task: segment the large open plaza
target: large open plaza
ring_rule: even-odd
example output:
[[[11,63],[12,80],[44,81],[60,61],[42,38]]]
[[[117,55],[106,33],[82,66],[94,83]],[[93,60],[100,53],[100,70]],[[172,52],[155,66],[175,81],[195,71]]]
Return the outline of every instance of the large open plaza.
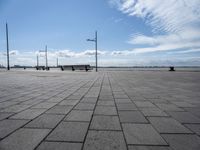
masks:
[[[89,72],[77,71],[78,72],[62,71],[0,71],[0,150],[93,150],[200,150],[200,72],[186,71],[180,71],[170,72],[166,70],[148,71],[110,71],[102,70],[97,73],[93,71]]]

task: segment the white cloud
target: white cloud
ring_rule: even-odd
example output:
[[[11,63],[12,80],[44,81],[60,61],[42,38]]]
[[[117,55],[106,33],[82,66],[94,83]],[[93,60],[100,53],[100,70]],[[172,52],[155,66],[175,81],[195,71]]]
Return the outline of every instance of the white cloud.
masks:
[[[143,19],[144,22],[152,27],[153,35],[149,36],[141,34],[137,34],[132,36],[128,42],[135,45],[142,45],[143,48],[135,48],[132,50],[136,53],[143,53],[161,51],[175,50],[186,49],[200,48],[200,45],[197,43],[200,43],[200,30],[199,26],[200,22],[200,10],[199,8],[200,4],[200,0],[190,0],[192,1],[186,0],[110,0],[110,4],[117,6],[118,9],[123,13]],[[157,31],[162,31],[162,35]]]
[[[190,27],[190,26],[199,22],[200,15],[200,11],[199,7],[200,5],[200,1],[198,0],[110,0],[110,3],[116,5],[120,11],[131,16],[136,16],[144,19],[146,23],[152,26],[154,30],[160,30],[168,32],[184,31],[185,27]]]

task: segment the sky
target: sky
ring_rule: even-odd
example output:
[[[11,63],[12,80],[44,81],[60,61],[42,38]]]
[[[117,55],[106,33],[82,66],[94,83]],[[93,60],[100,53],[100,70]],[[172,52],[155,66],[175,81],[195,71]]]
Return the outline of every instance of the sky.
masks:
[[[38,51],[44,50],[47,44],[48,49],[48,61],[49,65],[56,65],[57,57],[59,61],[59,65],[76,64],[86,64],[95,65],[95,43],[86,41],[87,38],[94,39],[96,30],[98,33],[98,64],[101,66],[193,66],[200,66],[200,0],[0,0],[0,65],[6,65],[6,43],[5,24],[8,23],[9,33],[10,65],[27,65],[36,66],[36,56],[39,55],[39,59],[40,65],[45,65],[45,60],[44,53]]]

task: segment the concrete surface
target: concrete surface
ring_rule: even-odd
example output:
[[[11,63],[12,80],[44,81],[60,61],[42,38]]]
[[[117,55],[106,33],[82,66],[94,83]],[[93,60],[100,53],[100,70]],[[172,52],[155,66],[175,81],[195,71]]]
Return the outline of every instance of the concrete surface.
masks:
[[[85,150],[185,150],[200,150],[200,72],[184,71],[169,72],[164,70],[147,71],[116,71],[112,70],[108,71],[105,70],[98,73],[92,72],[80,72],[23,71],[0,71],[0,150]]]

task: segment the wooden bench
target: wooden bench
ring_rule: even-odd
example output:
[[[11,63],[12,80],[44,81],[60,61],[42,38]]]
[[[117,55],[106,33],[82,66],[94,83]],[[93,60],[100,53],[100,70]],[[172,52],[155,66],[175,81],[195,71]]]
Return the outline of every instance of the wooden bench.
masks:
[[[71,71],[80,70],[85,70],[87,73],[88,70],[92,70],[92,67],[89,65],[64,65],[60,66],[60,67],[62,71],[67,70],[73,70]]]

